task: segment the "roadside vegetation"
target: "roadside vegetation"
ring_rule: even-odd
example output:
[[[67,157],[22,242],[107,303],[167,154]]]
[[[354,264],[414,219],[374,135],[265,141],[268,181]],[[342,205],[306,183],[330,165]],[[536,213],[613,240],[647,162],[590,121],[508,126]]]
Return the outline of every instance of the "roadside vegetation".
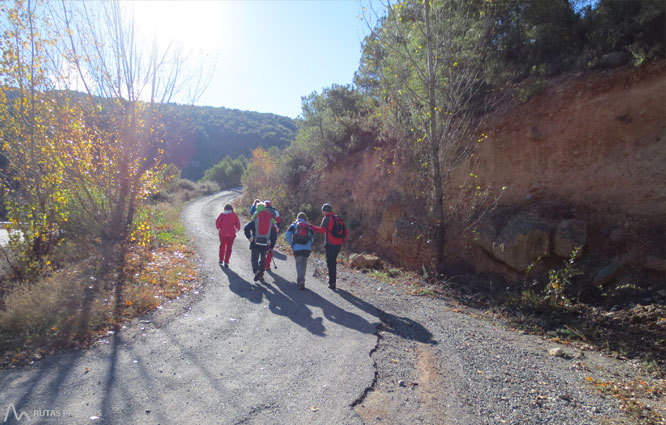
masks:
[[[162,106],[191,78],[197,79],[195,64],[184,63],[180,52],[168,51],[146,58],[133,35],[133,23],[124,15],[118,2],[98,3],[87,9],[83,3],[61,3],[16,0],[0,2],[0,47],[4,55],[0,67],[0,126],[3,216],[11,240],[0,249],[2,277],[0,284],[0,357],[4,365],[33,361],[54,350],[90,344],[97,336],[117,331],[127,319],[145,313],[167,299],[176,298],[188,290],[198,274],[190,259],[192,254],[178,219],[184,200],[220,189],[215,183],[199,184],[180,179],[180,170],[163,165],[165,131]],[[84,93],[70,90],[73,84],[85,89]],[[152,93],[150,97],[139,98],[142,92]]]
[[[180,221],[182,208],[188,200],[218,192],[220,187],[212,183],[197,183],[179,178],[178,170],[168,167],[161,175],[157,190],[142,207],[138,214],[128,244],[125,263],[122,270],[106,271],[104,240],[100,239],[73,240],[66,237],[49,254],[46,266],[30,280],[20,279],[10,271],[3,281],[0,308],[0,364],[5,367],[34,362],[49,354],[62,349],[86,347],[101,337],[107,336],[121,328],[126,321],[154,310],[167,301],[179,298],[192,290],[198,277],[198,267],[189,240]],[[120,272],[125,276],[122,295],[118,297],[113,283]],[[4,253],[11,255],[11,249],[3,248]]]

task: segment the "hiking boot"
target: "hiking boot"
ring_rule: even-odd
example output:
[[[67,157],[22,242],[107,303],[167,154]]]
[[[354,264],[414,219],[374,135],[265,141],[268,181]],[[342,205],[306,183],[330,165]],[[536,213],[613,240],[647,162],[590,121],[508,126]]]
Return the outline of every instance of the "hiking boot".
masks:
[[[224,264],[222,261],[219,261],[218,263],[221,268]]]
[[[256,272],[254,276],[254,280],[255,282],[258,281],[263,278],[263,276],[261,272]]]
[[[334,282],[330,283],[332,282],[329,282],[329,287],[331,290],[335,290],[336,288],[336,283]]]
[[[229,268],[229,263],[225,263],[224,266],[224,267]]]
[[[299,288],[300,290],[304,290],[305,288],[305,283],[303,282],[299,284]]]

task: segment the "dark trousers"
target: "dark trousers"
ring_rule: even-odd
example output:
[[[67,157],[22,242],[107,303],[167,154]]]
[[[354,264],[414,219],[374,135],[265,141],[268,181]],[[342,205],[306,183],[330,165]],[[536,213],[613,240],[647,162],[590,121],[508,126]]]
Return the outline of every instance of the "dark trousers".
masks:
[[[325,248],[326,261],[328,270],[329,280],[329,285],[332,284],[334,285],[336,282],[336,268],[337,258],[341,250],[341,245],[326,245]]]
[[[254,245],[251,250],[251,259],[252,269],[255,274],[259,271],[262,271],[262,275],[265,269],[266,259],[267,246],[260,246]]]

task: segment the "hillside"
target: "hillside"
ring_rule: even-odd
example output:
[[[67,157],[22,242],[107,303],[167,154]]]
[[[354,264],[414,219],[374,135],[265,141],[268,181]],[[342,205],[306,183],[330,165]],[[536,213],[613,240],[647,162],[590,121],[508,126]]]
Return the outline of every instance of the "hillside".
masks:
[[[252,150],[258,147],[269,148],[275,146],[283,149],[296,135],[296,122],[290,118],[273,114],[239,110],[220,107],[204,107],[181,105],[169,105],[163,113],[163,122],[167,128],[166,153],[165,162],[174,164],[181,168],[183,177],[196,180],[202,177],[205,170],[209,168],[228,155],[235,158],[240,155],[249,156]]]
[[[665,210],[666,195],[665,100],[666,68],[662,62],[640,68],[626,67],[613,70],[584,72],[549,80],[546,88],[523,103],[514,101],[484,117],[480,133],[487,135],[464,166],[457,169],[445,190],[447,210],[460,211],[470,206],[477,193],[469,188],[476,186],[484,191],[486,202],[474,205],[478,208],[492,207],[491,198],[498,196],[497,207],[488,209],[481,222],[468,222],[470,229],[447,227],[446,257],[450,267],[499,275],[514,281],[523,279],[529,264],[535,263],[534,274],[562,264],[576,245],[584,247],[578,263],[585,273],[579,280],[597,286],[620,282],[640,287],[650,282],[664,282]],[[422,190],[411,179],[399,148],[385,140],[329,167],[321,176],[321,187],[330,188],[325,196],[347,217],[353,227],[355,251],[376,251],[396,263],[419,270],[433,260],[428,222],[424,222]]]

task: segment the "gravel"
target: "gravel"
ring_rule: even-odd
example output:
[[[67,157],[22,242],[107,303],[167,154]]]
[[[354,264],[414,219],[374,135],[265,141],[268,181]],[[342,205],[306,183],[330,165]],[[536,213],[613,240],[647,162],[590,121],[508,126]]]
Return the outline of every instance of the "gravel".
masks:
[[[482,312],[456,306],[451,301],[409,295],[405,289],[379,282],[364,274],[346,270],[341,273],[340,291],[347,291],[367,303],[367,308],[374,308],[382,322],[378,332],[378,344],[371,354],[376,370],[376,380],[354,407],[366,424],[393,423],[429,424],[585,424],[634,423],[625,417],[614,400],[604,397],[588,380],[588,376],[598,380],[632,375],[632,365],[608,358],[594,351],[582,351],[512,329],[505,323],[492,318]],[[560,348],[561,355],[555,356],[548,353],[551,348]]]

